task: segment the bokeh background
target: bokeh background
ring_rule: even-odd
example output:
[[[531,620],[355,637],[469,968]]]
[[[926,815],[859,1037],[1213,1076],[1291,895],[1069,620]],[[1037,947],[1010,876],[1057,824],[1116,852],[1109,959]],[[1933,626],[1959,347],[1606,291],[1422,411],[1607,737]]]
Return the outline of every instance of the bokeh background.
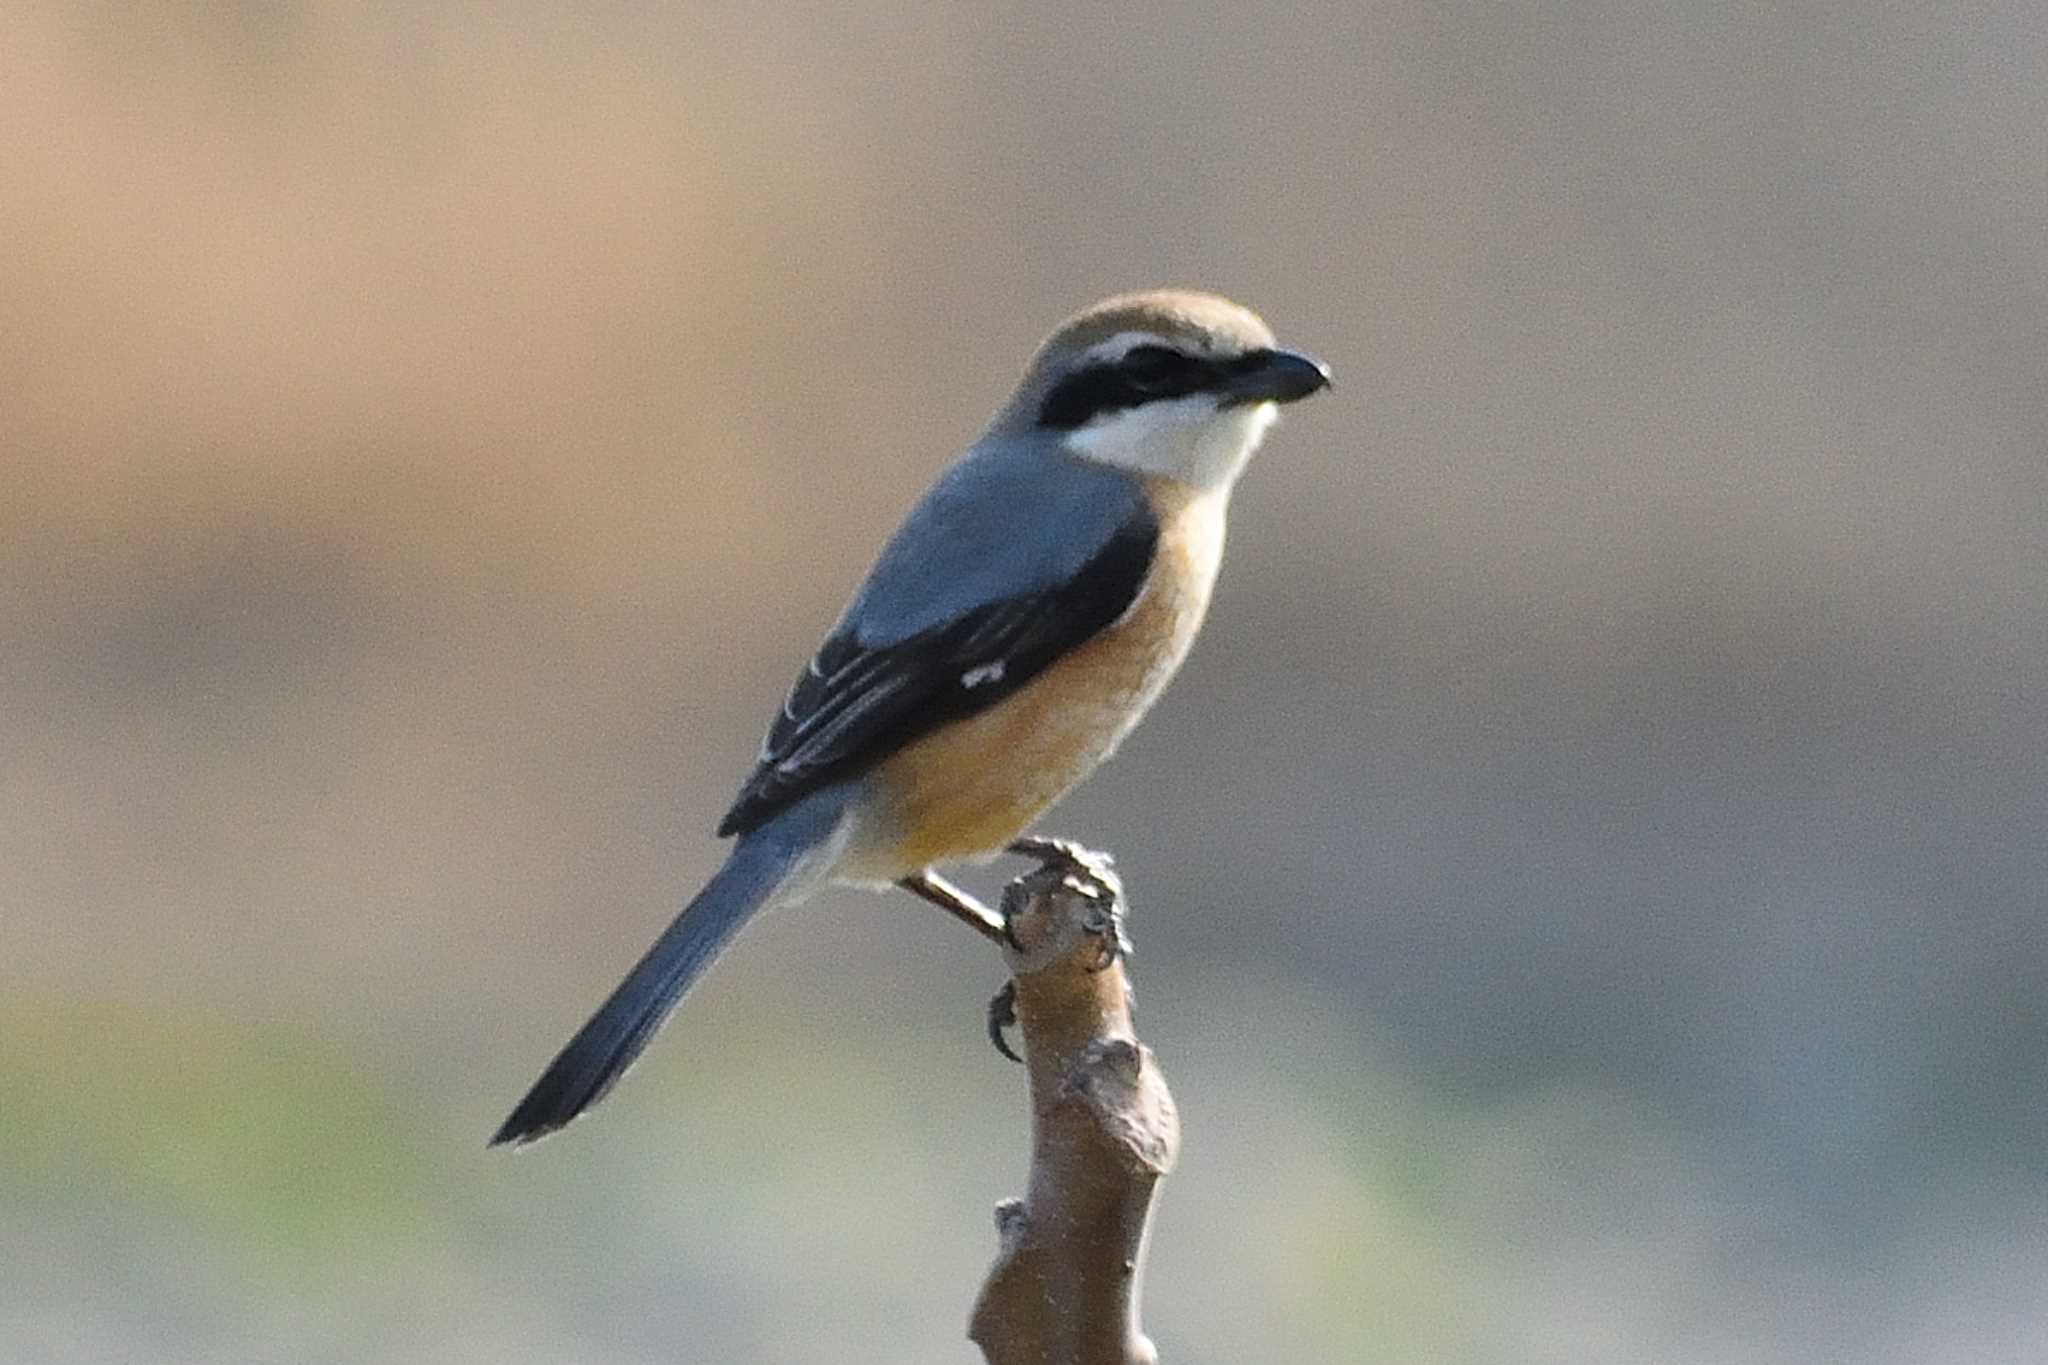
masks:
[[[1115,288],[1196,282],[1245,299],[1337,369],[1338,389],[1291,413],[1243,484],[1212,626],[1167,704],[1055,824],[1118,852],[1134,887],[1145,1025],[1184,1106],[1188,1145],[1157,1222],[1147,1321],[1171,1362],[2008,1362],[2048,1352],[2048,706],[2048,13],[2035,0],[1760,3],[773,6],[35,0],[9,10],[0,68],[0,1360],[27,1362],[966,1361],[965,1313],[995,1246],[987,1210],[1022,1180],[1022,1086],[978,1031],[999,964],[914,904],[835,892],[753,929],[598,1117],[519,1157],[482,1147],[510,1103],[720,854],[709,834],[783,686],[906,505],[1005,394],[1030,346],[1065,313]]]

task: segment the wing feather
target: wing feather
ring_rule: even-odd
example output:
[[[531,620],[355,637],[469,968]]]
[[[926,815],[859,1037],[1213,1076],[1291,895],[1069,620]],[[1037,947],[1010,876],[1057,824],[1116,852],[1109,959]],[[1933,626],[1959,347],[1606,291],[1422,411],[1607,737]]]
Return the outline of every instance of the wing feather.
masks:
[[[895,750],[945,724],[988,708],[1025,686],[1057,659],[1118,620],[1140,594],[1154,557],[1159,527],[1141,498],[1124,520],[1074,573],[1061,581],[969,608],[906,638],[869,644],[857,625],[842,623],[799,675],[766,738],[758,764],[718,827],[721,835],[744,833],[820,786],[862,771]]]

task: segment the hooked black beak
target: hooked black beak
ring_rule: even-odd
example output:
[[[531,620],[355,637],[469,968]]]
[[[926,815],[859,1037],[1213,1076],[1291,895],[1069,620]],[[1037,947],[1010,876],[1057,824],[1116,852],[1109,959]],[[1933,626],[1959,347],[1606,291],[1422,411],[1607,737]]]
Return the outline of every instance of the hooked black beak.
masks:
[[[1288,403],[1300,400],[1330,385],[1330,370],[1321,362],[1305,354],[1279,349],[1262,349],[1247,354],[1232,367],[1232,372],[1219,388],[1223,407],[1266,401]]]

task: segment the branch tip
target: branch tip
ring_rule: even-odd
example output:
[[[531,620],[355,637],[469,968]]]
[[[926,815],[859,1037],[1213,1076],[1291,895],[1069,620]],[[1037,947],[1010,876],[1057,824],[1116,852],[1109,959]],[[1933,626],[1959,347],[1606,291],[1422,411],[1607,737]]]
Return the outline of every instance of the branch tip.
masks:
[[[1028,1067],[1032,1115],[1032,1157],[1027,1196],[999,1202],[994,1213],[1001,1247],[973,1311],[969,1333],[991,1365],[1151,1365],[1158,1353],[1139,1328],[1138,1291],[1155,1182],[1172,1167],[1179,1140],[1178,1115],[1152,1052],[1137,1040],[1131,1018],[1120,883],[1107,858],[1061,841],[1037,841],[1017,850],[1039,858],[1041,865],[1005,887],[1003,906],[1010,946],[1005,950]]]

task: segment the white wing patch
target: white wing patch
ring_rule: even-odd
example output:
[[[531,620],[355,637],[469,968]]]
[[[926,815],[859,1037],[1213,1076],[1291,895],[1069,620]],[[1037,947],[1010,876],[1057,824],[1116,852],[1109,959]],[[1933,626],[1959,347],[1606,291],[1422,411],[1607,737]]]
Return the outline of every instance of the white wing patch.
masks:
[[[999,659],[969,669],[960,676],[961,687],[971,690],[977,687],[1000,682],[1005,674],[1005,662]]]

